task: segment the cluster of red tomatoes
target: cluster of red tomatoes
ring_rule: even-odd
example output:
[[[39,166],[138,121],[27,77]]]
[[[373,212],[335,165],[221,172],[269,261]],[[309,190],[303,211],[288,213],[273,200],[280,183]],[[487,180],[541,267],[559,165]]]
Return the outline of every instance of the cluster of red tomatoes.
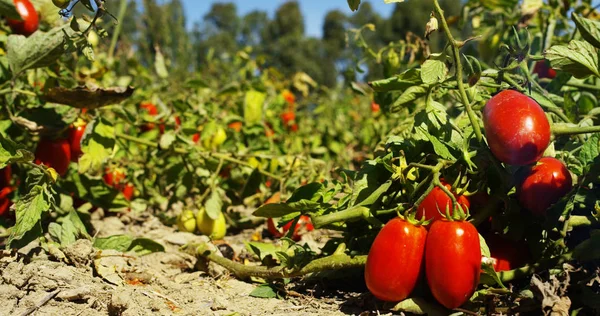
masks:
[[[380,299],[388,301],[399,301],[408,297],[417,283],[423,269],[432,294],[442,305],[450,309],[459,307],[469,299],[477,288],[480,277],[482,257],[478,232],[472,224],[464,220],[447,219],[440,213],[452,207],[452,200],[440,187],[435,187],[417,207],[416,218],[422,218],[433,222],[426,226],[415,224],[413,220],[398,217],[391,220],[384,226],[375,239],[368,255],[365,271],[366,284],[373,295]],[[516,179],[516,194],[522,208],[537,216],[543,216],[547,209],[568,193],[572,187],[572,178],[566,166],[558,159],[542,156],[549,144],[551,134],[549,121],[540,105],[524,94],[511,90],[504,90],[492,97],[487,103],[483,111],[484,128],[488,144],[494,156],[503,163],[523,168],[522,176]],[[514,243],[497,235],[491,235],[485,238],[491,252],[492,262],[496,271],[512,270],[526,262],[528,251],[525,246]],[[462,209],[469,209],[471,205],[468,197],[453,192],[451,186],[442,180],[442,184],[451,192]]]

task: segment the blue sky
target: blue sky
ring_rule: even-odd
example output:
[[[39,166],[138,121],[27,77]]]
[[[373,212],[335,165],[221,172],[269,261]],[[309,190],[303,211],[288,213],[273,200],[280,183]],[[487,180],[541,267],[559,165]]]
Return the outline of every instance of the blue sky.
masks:
[[[187,17],[188,28],[192,26],[194,22],[201,21],[203,16],[209,11],[213,3],[226,2],[234,2],[238,10],[238,15],[243,15],[256,9],[267,11],[270,17],[273,17],[274,13],[279,6],[287,0],[224,0],[220,1],[216,0],[182,0]],[[338,9],[348,14],[352,13],[347,4],[347,0],[298,0],[305,19],[305,30],[308,36],[321,37],[323,19],[327,12],[334,9]],[[386,4],[381,0],[371,0],[374,9],[387,18],[392,12],[394,5],[390,4]]]

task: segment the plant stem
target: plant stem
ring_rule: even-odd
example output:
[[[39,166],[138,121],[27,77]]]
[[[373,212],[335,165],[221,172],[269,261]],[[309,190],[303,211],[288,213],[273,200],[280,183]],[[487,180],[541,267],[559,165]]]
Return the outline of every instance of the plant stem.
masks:
[[[520,268],[515,269],[508,271],[503,271],[498,273],[499,278],[503,282],[510,282],[514,280],[528,276],[538,271],[546,269],[563,263],[571,260],[573,256],[572,252],[569,252],[562,255],[537,263],[529,265],[526,265]]]
[[[343,222],[361,219],[369,219],[372,215],[369,208],[364,206],[354,206],[354,207],[341,211],[319,216],[311,217],[311,221],[316,228],[320,228],[327,225],[338,222]]]
[[[581,127],[577,126],[573,127],[563,126],[552,126],[552,129],[551,127],[552,132],[555,136],[568,135],[574,135],[590,133],[600,133],[600,126],[587,126]]]
[[[112,37],[109,49],[108,56],[108,60],[112,60],[114,55],[114,53],[116,46],[122,27],[123,23],[122,22],[125,16],[127,7],[127,0],[121,0],[121,2],[119,8],[119,12],[117,20],[117,24]]]
[[[456,41],[453,37],[444,16],[444,12],[440,6],[438,0],[434,0],[434,4],[436,12],[440,19],[442,28],[449,42],[453,49],[454,60],[456,68],[456,72],[457,82],[462,101],[465,106],[469,119],[473,127],[477,141],[482,143],[483,136],[476,116],[468,99],[463,80],[463,70],[461,62],[461,58],[459,48],[465,43]]]
[[[237,277],[241,279],[246,279],[250,277],[258,277],[266,279],[279,279],[303,276],[312,273],[333,270],[337,270],[351,268],[362,268],[366,263],[366,255],[351,257],[345,254],[335,254],[327,257],[316,259],[299,269],[287,269],[283,267],[252,266],[241,264],[220,256],[209,250],[206,245],[202,244],[196,247],[196,256],[200,256],[225,268],[231,272]]]

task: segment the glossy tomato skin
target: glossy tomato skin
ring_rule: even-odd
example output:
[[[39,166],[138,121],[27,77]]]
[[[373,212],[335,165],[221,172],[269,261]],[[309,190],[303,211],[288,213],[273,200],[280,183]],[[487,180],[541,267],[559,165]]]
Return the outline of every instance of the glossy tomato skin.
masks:
[[[135,189],[135,188],[132,183],[127,183],[121,192],[123,192],[122,193],[127,201],[130,201],[133,197]]]
[[[6,167],[0,170],[0,217],[7,213],[12,203],[10,198],[10,194],[12,193],[14,189],[11,185],[11,179],[12,173],[10,165],[7,165]]]
[[[21,35],[28,36],[34,33],[38,29],[39,23],[39,18],[38,14],[33,5],[29,0],[14,0],[13,2],[23,21],[11,19],[7,19],[7,22],[13,32]]]
[[[380,105],[377,103],[373,101],[371,103],[371,109],[372,113],[376,113],[380,112]]]
[[[438,187],[434,187],[433,189],[419,205],[417,209],[416,218],[420,219],[424,217],[427,220],[437,221],[443,218],[442,214],[445,214],[447,207],[450,211],[450,215],[453,215],[452,205],[452,201],[448,195],[443,190]],[[441,182],[446,188],[452,192],[458,203],[462,208],[465,213],[470,207],[470,201],[466,196],[460,195],[460,196],[453,192],[451,185],[441,180]]]
[[[528,167],[526,174],[522,181],[517,186],[517,196],[522,207],[530,211],[535,215],[539,216],[544,215],[546,210],[553,204],[557,202],[572,189],[572,178],[570,173],[566,167],[560,160],[549,157],[544,157],[539,160],[535,166]]]
[[[537,74],[540,79],[546,78],[547,79],[554,79],[556,76],[556,71],[550,67],[549,62],[545,60],[541,60],[535,63],[533,72]]]
[[[444,219],[435,222],[430,226],[425,248],[425,270],[427,281],[433,295],[439,303],[449,309],[457,308],[466,302],[476,290],[480,279],[481,254],[478,231],[471,223],[464,221],[449,221]]]
[[[71,161],[78,162],[80,156],[83,154],[81,148],[81,141],[86,128],[86,124],[81,124],[83,125],[72,126],[69,132],[69,139],[71,151]]]
[[[374,296],[381,300],[394,302],[403,300],[409,296],[417,283],[422,272],[422,264],[427,236],[427,230],[422,226],[416,226],[398,217],[389,221],[381,230],[374,240],[368,255],[365,268],[365,279],[367,287]]]
[[[485,131],[489,147],[496,158],[505,163],[513,165],[525,165],[530,164],[538,160],[549,145],[551,133],[549,121],[540,105],[526,95],[513,90],[503,90],[488,101],[483,111],[483,119]]]
[[[520,267],[527,263],[530,257],[530,253],[528,247],[523,243],[510,240],[497,235],[491,235],[486,237],[486,242],[489,248],[495,272],[508,271]]]
[[[63,176],[67,173],[70,161],[71,161],[71,150],[69,141],[66,139],[59,139],[55,140],[44,138],[42,138],[38,144],[35,155],[36,160],[36,164],[42,164],[54,168],[59,175]]]

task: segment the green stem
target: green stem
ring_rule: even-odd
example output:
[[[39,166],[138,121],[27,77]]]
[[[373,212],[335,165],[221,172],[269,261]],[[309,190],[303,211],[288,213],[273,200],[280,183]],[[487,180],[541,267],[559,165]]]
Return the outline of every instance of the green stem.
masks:
[[[444,32],[453,49],[454,61],[455,61],[457,82],[461,98],[467,112],[470,121],[473,127],[477,141],[482,143],[483,136],[476,115],[472,108],[467,96],[463,80],[463,70],[461,62],[461,58],[459,48],[465,43],[456,41],[451,33],[446,20],[444,16],[444,12],[440,6],[438,0],[434,0],[435,9],[441,21],[441,25]]]
[[[108,60],[112,60],[113,59],[114,53],[119,36],[122,29],[122,28],[123,23],[122,22],[125,17],[126,12],[127,8],[127,0],[121,0],[121,2],[119,8],[119,12],[117,20],[117,24],[113,34],[112,37],[109,49],[108,56]]]
[[[362,218],[367,218],[371,216],[369,208],[362,206],[356,206],[345,210],[324,215],[320,216],[311,217],[311,221],[316,228],[320,228],[326,225],[338,222],[342,222],[361,219]]]
[[[283,267],[250,266],[239,263],[220,256],[207,249],[206,245],[199,245],[196,249],[196,255],[202,257],[219,265],[225,268],[231,272],[237,277],[241,279],[246,279],[250,277],[258,277],[266,279],[279,279],[303,276],[308,274],[332,270],[337,270],[351,268],[362,268],[366,263],[366,255],[351,257],[345,254],[336,254],[326,257],[317,259],[312,261],[300,269],[287,269]]]
[[[499,278],[503,283],[508,282],[528,276],[545,269],[559,265],[572,259],[573,255],[571,252],[569,252],[562,255],[537,263],[529,265],[526,265],[520,268],[515,269],[508,271],[503,271],[498,273]]]
[[[574,135],[590,133],[600,133],[600,126],[586,126],[582,127],[576,126],[577,127],[559,126],[552,126],[552,129],[551,127],[552,132],[555,136],[568,135]]]

